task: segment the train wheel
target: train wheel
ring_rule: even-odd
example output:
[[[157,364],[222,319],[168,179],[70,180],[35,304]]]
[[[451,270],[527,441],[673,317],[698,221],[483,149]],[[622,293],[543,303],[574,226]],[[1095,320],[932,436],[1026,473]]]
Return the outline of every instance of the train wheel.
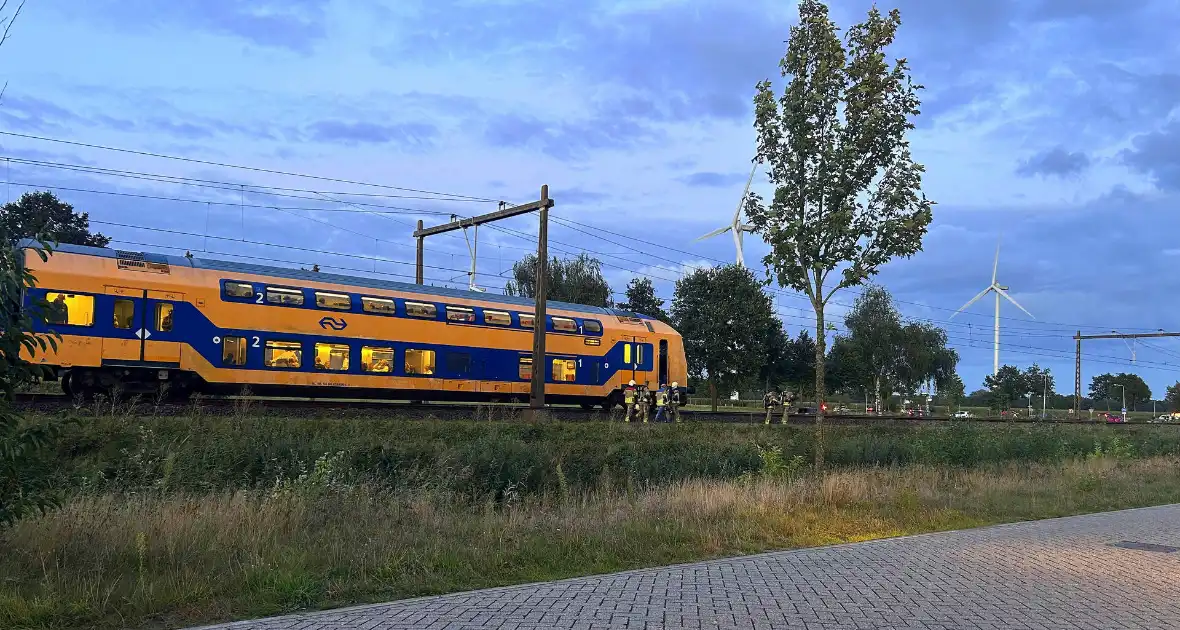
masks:
[[[73,371],[67,370],[60,375],[60,386],[65,396],[72,397],[74,394],[71,382]]]

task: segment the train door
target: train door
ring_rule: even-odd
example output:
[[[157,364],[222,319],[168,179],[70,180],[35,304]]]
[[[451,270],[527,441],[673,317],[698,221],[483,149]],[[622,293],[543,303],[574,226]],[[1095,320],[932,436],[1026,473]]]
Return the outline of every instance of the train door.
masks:
[[[623,369],[625,373],[625,380],[635,380],[637,384],[643,384],[647,379],[646,374],[643,368],[645,357],[646,338],[637,336],[624,337],[623,358]]]
[[[161,291],[147,291],[143,318],[142,339],[144,346],[144,361],[159,363],[179,364],[181,356],[181,335],[175,321],[178,306],[184,301],[184,293]]]
[[[107,285],[105,289],[106,295],[113,296],[113,316],[111,321],[112,329],[111,333],[104,336],[102,346],[102,359],[104,363],[110,361],[118,362],[139,361],[143,360],[142,330],[144,322],[145,300],[146,290]]]
[[[665,338],[659,341],[658,349],[658,383],[662,385],[669,385],[669,369],[668,362],[669,358],[668,353],[668,342]]]

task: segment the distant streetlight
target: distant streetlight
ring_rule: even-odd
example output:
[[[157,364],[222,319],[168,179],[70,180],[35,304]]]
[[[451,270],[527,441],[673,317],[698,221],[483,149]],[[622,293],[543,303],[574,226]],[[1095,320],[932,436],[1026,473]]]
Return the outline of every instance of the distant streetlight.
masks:
[[[1126,420],[1126,414],[1127,412],[1126,405],[1125,386],[1121,384],[1113,383],[1112,382],[1112,386],[1120,387],[1122,395],[1122,418],[1125,423]]]

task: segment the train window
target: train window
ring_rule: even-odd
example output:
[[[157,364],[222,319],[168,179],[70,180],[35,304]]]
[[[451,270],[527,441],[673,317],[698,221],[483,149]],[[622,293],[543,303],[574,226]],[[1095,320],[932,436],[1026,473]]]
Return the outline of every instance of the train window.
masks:
[[[434,304],[411,302],[406,302],[406,314],[410,317],[435,319],[437,314],[437,310]]]
[[[623,347],[623,364],[632,364],[632,344],[626,342]]]
[[[535,316],[531,314],[520,313],[518,316],[519,318],[520,326],[524,328],[533,328],[534,326]]]
[[[576,322],[572,319],[560,317],[552,317],[553,328],[555,331],[570,332],[577,332],[577,327]]]
[[[469,323],[473,323],[477,320],[473,309],[452,306],[446,306],[446,317],[448,321]]]
[[[227,336],[223,338],[223,365],[240,366],[246,364],[247,352],[247,340],[243,337]]]
[[[117,329],[130,329],[132,325],[134,317],[134,301],[126,299],[116,299],[114,305],[113,326]]]
[[[466,353],[450,352],[447,355],[447,370],[451,373],[464,375],[469,374],[471,365],[471,355]]]
[[[532,376],[532,357],[523,356],[519,358],[519,365],[518,370],[519,378],[523,380],[531,380]]]
[[[407,374],[414,375],[433,375],[435,370],[435,351],[431,350],[407,349],[405,356],[405,370]]]
[[[391,373],[394,360],[394,348],[362,346],[361,351],[361,364],[362,370],[366,372],[383,373]]]
[[[46,320],[49,324],[80,326],[92,326],[94,322],[94,296],[51,292],[45,298],[47,303]]]
[[[643,354],[644,344],[636,343],[636,364],[643,364]]]
[[[304,296],[301,290],[268,286],[266,289],[266,299],[267,303],[300,306],[304,304]]]
[[[571,382],[575,381],[576,373],[576,361],[571,359],[554,359],[552,365],[552,379],[556,382]]]
[[[233,282],[228,281],[224,283],[224,295],[228,297],[241,298],[251,298],[254,294],[253,286],[249,283]]]
[[[600,322],[596,320],[584,320],[583,325],[585,332],[590,333],[602,333],[602,327]]]
[[[173,314],[174,308],[172,304],[168,303],[157,303],[155,313],[155,330],[163,332],[167,332],[173,330]]]
[[[485,310],[483,313],[484,317],[484,323],[491,325],[506,326],[511,325],[511,316],[508,312],[492,311]]]
[[[299,368],[301,364],[302,347],[300,343],[296,342],[274,341],[267,341],[264,350],[264,363],[265,367],[286,368]]]
[[[392,315],[396,313],[396,303],[391,299],[368,297],[361,297],[362,307],[365,312],[377,313]]]
[[[349,346],[345,344],[323,343],[316,343],[314,347],[314,367],[319,370],[340,371],[347,371],[349,366],[349,355],[350,351]]]
[[[347,310],[351,308],[351,300],[350,296],[343,294],[331,293],[315,291],[316,306],[321,308],[341,310]]]

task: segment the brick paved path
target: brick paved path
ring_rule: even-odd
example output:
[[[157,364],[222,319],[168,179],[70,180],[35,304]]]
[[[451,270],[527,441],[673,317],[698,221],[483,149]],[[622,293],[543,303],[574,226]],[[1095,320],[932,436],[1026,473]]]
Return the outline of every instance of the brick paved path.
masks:
[[[738,628],[862,629],[866,628],[969,629],[1180,628],[1180,551],[1127,549],[1110,545],[1123,541],[1180,547],[1180,505],[1166,506],[804,550],[766,554],[568,580],[479,591],[217,626],[220,630],[249,628],[258,630],[397,629]]]

